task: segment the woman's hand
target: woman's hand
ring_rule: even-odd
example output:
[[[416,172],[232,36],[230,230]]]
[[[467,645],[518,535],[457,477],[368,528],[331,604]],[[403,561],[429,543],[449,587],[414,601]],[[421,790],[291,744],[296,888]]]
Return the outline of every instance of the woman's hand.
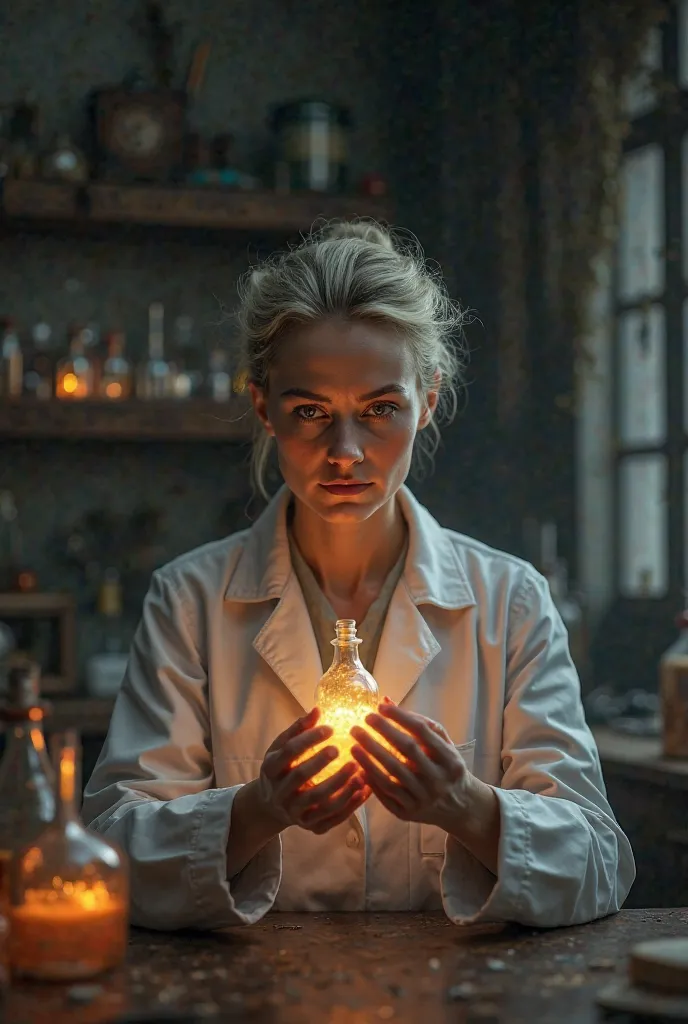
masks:
[[[329,726],[317,726],[319,711],[316,707],[277,737],[266,753],[257,782],[259,798],[265,810],[283,827],[295,825],[317,834],[322,834],[345,821],[363,804],[370,794],[370,789],[363,782],[362,773],[354,762],[347,763],[330,778],[315,786],[310,780],[339,755],[336,746],[327,746],[296,767],[292,767],[293,762],[307,751],[327,740],[333,733]]]
[[[454,837],[495,876],[498,872],[501,823],[499,802],[494,789],[477,778],[471,773],[443,727],[429,718],[401,709],[386,697],[377,714],[368,715],[365,722],[399,752],[400,758],[384,747],[364,729],[355,726],[351,731],[356,741],[351,753],[361,767],[365,784],[387,809],[398,818],[438,826]],[[375,761],[384,767],[384,772]]]
[[[399,819],[437,825],[448,830],[448,823],[455,822],[467,807],[473,778],[442,725],[424,716],[401,709],[386,698],[379,708],[379,713],[367,715],[366,724],[378,733],[398,752],[397,756],[380,743],[365,729],[354,727],[351,731],[356,743],[351,753],[362,769],[365,781],[383,805]]]

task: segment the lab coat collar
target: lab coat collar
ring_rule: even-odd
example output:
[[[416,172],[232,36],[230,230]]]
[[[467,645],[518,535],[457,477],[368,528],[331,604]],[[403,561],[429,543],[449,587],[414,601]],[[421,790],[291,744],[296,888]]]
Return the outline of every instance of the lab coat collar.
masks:
[[[445,609],[460,609],[476,603],[454,542],[405,487],[401,489],[399,498],[409,531],[409,549],[403,575],[391,599],[373,671],[381,693],[400,703],[441,648],[417,606],[429,603]],[[276,601],[276,606],[253,642],[254,648],[288,688],[305,711],[313,706],[317,683],[322,673],[320,654],[300,585],[291,565],[286,517],[290,493],[284,486],[252,527],[225,595],[226,601],[249,602]]]
[[[407,487],[402,487],[397,495],[409,529],[409,548],[403,578],[414,605],[429,603],[448,610],[472,606],[476,602],[456,545],[450,536],[418,501]],[[293,574],[288,543],[286,514],[291,492],[283,486],[249,531],[248,538],[225,593],[225,600],[243,602],[258,602],[282,598]]]

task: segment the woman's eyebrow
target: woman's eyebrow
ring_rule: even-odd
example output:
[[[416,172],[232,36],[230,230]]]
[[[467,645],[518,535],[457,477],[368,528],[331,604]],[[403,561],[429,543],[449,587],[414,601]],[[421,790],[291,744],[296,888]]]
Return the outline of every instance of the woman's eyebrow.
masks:
[[[404,385],[397,383],[391,383],[363,395],[359,396],[359,401],[369,401],[390,394],[408,395],[408,390]],[[302,388],[294,387],[281,391],[280,398],[295,397],[329,404],[332,400],[327,396]]]
[[[295,397],[326,403],[331,403],[331,399],[318,393],[312,392],[306,389],[305,389],[295,387],[284,390],[280,395],[281,398],[290,397]]]
[[[359,401],[368,401],[389,394],[398,394],[404,396],[408,396],[408,390],[404,385],[397,383],[391,383],[366,394],[359,396]]]

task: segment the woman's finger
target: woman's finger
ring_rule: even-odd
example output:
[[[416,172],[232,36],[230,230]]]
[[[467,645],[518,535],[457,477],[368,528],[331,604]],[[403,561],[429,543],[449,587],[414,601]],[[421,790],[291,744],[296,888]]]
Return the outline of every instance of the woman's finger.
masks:
[[[371,787],[372,792],[383,806],[392,814],[401,820],[409,821],[409,816],[404,807],[386,793],[375,789]]]
[[[308,827],[316,825],[321,821],[338,815],[346,808],[353,797],[358,795],[363,788],[364,784],[360,775],[355,775],[336,794],[327,800],[304,811],[300,817],[301,822]]]
[[[355,776],[360,776],[360,769],[356,763],[348,762],[326,780],[316,785],[307,785],[295,791],[291,804],[294,810],[324,804],[337,793]]]
[[[332,727],[325,725],[320,725],[306,730],[290,739],[279,749],[270,754],[272,778],[277,778],[286,773],[291,769],[293,763],[309,750],[327,741],[332,735]]]
[[[363,769],[365,781],[373,790],[376,795],[383,793],[388,797],[396,801],[403,809],[409,811],[420,802],[417,796],[407,790],[403,785],[393,780],[380,768],[369,754],[361,747],[355,745],[352,749],[352,754]]]
[[[278,792],[283,800],[287,799],[301,787],[308,783],[310,779],[338,757],[338,749],[333,745],[329,745],[295,767],[289,769],[281,777],[278,784]]]
[[[324,834],[333,828],[347,821],[366,800],[370,794],[370,789],[366,787],[353,795],[345,808],[336,815],[327,817],[321,820],[316,825],[310,824],[307,829],[317,835]]]
[[[424,796],[424,789],[417,776],[410,768],[391,752],[380,744],[369,732],[359,727],[354,727],[351,731],[353,737],[364,750],[381,765],[383,769],[409,791],[419,802]],[[355,752],[357,748],[355,745],[352,749],[352,756],[358,760]],[[429,767],[433,773],[438,770],[429,763]]]
[[[281,748],[287,742],[304,731],[313,727],[319,719],[320,714],[320,710],[316,705],[310,712],[298,719],[288,728],[278,735],[268,749],[266,753],[271,753]]]
[[[408,732],[427,750],[431,759],[448,768],[452,764],[453,744],[449,743],[436,731],[431,728],[430,720],[424,716],[400,708],[394,704],[383,703],[379,707],[379,713],[376,717],[383,721],[395,723]],[[380,725],[374,726],[382,735],[386,735]]]
[[[399,729],[380,715],[373,713],[366,717],[366,724],[377,732],[383,737],[408,761],[414,766],[418,774],[425,776],[429,778],[435,776],[437,772],[436,764],[428,755],[415,737]]]

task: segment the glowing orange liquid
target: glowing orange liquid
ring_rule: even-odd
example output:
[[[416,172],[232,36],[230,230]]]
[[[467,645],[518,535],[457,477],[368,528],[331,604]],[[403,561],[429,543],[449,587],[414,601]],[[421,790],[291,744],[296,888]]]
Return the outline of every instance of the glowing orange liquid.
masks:
[[[10,947],[9,956],[12,972],[18,975],[48,980],[72,979],[90,977],[118,964],[123,960],[126,951],[128,930],[128,906],[121,898],[111,897],[101,905],[88,909],[76,901],[60,900],[49,902],[51,892],[47,890],[45,899],[39,898],[11,908],[10,923]]]

